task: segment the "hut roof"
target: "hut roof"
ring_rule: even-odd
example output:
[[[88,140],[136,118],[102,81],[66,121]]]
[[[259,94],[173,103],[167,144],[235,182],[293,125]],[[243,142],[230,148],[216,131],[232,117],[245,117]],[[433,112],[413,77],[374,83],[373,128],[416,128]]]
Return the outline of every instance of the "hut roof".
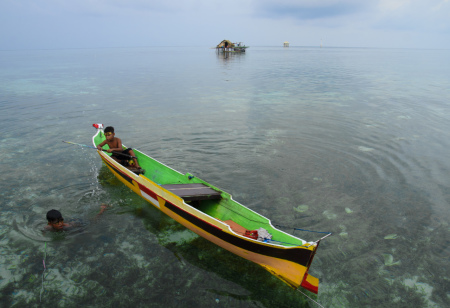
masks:
[[[230,42],[232,41],[226,40],[224,40],[217,45],[218,48],[222,47],[226,47],[224,46],[227,45],[227,47],[235,47],[234,43]]]

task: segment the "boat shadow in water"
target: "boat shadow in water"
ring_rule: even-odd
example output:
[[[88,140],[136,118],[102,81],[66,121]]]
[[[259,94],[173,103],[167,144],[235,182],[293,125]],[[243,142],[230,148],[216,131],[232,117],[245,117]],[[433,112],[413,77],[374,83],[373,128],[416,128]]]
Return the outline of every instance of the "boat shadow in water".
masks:
[[[104,166],[99,170],[98,181],[108,193],[109,197],[117,201],[122,208],[117,214],[131,213],[142,220],[145,228],[156,237],[159,246],[169,250],[175,257],[171,262],[180,263],[172,267],[181,267],[183,271],[189,271],[188,275],[183,273],[179,278],[186,280],[184,291],[189,292],[193,287],[202,288],[205,293],[209,293],[221,303],[228,300],[235,307],[258,307],[262,306],[269,307],[310,307],[310,303],[305,296],[288,286],[259,265],[238,256],[204,239],[175,221],[135,194],[124,185]],[[219,277],[219,281],[211,281],[205,282],[205,276],[211,278],[210,273]],[[161,272],[169,265],[161,263]],[[153,263],[153,270],[158,271],[158,265]],[[222,279],[231,282],[224,286]],[[308,292],[309,296],[316,299],[316,295]]]
[[[210,293],[217,297],[228,297],[244,303],[252,303],[256,306],[275,307],[310,307],[309,301],[303,295],[288,286],[263,268],[256,264],[240,257],[220,247],[197,235],[152,207],[135,213],[142,218],[146,229],[156,236],[160,245],[171,251],[180,263],[187,263],[201,270],[199,275],[195,279],[202,280],[202,271],[212,273],[227,281],[231,282],[229,291],[224,288],[205,287],[205,291]],[[318,297],[311,293],[312,298]]]

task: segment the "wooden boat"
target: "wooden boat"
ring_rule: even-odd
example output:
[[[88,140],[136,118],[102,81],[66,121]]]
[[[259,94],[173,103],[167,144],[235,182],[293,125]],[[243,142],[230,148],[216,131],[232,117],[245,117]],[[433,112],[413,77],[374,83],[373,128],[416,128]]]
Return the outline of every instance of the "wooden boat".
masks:
[[[233,200],[230,194],[188,173],[184,175],[137,150],[133,149],[140,165],[146,172],[143,174],[122,165],[110,157],[111,153],[97,151],[104,163],[116,177],[132,190],[160,210],[187,228],[206,239],[235,254],[260,265],[293,288],[302,287],[314,293],[318,292],[319,280],[308,273],[320,241],[308,242],[273,227],[270,220]],[[91,139],[95,147],[105,140],[102,124],[94,124],[98,131]],[[102,149],[109,149],[106,144]]]

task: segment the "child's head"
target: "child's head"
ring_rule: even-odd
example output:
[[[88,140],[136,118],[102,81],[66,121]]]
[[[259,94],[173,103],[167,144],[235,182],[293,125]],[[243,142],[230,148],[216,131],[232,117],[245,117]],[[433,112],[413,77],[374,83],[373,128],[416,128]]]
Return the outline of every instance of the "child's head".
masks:
[[[105,128],[104,131],[106,133],[110,132],[113,133],[114,133],[114,127],[110,126],[109,126]]]
[[[104,129],[104,133],[107,138],[110,136],[113,136],[109,138],[113,138],[115,134],[114,133],[114,128],[111,126],[109,126]]]
[[[48,210],[46,217],[49,225],[55,229],[62,229],[63,225],[64,218],[63,218],[61,213],[58,211],[53,209],[49,211]]]

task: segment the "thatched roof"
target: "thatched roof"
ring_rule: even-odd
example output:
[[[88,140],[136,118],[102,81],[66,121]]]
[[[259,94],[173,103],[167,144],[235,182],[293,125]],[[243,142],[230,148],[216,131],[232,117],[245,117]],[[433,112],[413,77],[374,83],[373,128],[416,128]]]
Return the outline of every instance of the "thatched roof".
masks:
[[[217,45],[217,48],[225,47],[232,48],[230,47],[235,47],[235,46],[231,41],[227,40],[223,40],[222,42]]]

